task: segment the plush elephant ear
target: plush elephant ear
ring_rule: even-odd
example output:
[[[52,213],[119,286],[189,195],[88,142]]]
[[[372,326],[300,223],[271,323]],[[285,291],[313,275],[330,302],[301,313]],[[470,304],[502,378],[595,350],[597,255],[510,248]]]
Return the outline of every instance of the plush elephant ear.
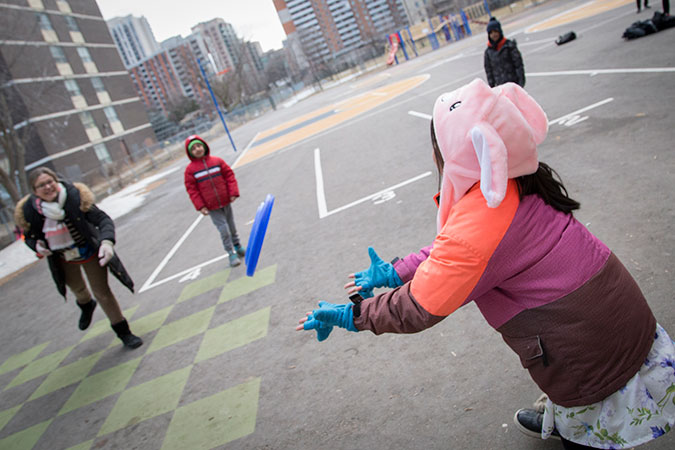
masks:
[[[480,187],[489,207],[496,208],[501,202],[505,196],[508,180],[508,165],[506,147],[502,139],[494,128],[490,125],[486,123],[481,123],[470,130],[470,135],[480,168]]]
[[[520,112],[525,120],[531,128],[532,134],[537,145],[543,142],[547,134],[548,128],[548,120],[546,114],[539,104],[521,87],[514,83],[507,83],[499,87],[503,95],[505,95],[516,107]]]

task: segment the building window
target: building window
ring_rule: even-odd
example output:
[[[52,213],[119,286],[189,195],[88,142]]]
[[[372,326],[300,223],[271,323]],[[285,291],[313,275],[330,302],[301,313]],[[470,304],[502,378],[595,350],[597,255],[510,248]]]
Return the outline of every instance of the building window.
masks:
[[[102,92],[106,92],[106,90],[101,78],[97,77],[92,77],[91,79],[91,83],[94,89],[97,93]]]
[[[72,101],[75,108],[85,108],[87,105],[86,101],[82,95],[78,85],[76,81],[71,79],[64,80],[65,86],[68,91]]]
[[[71,96],[80,96],[81,92],[77,83],[75,80],[65,80],[64,83]]]
[[[76,21],[75,20],[72,16],[65,16],[65,19],[68,27],[70,31],[76,32],[80,31]]]
[[[84,43],[84,39],[80,31],[76,21],[72,16],[64,16],[69,30],[70,36],[72,41],[78,43]]]
[[[84,68],[87,73],[97,73],[98,71],[96,66],[87,48],[83,47],[77,47],[77,51],[83,63]]]
[[[84,129],[97,128],[92,115],[88,112],[87,113],[86,111],[79,114],[83,125],[86,128]]]
[[[38,13],[37,15],[40,28],[43,38],[47,42],[58,42],[58,38],[55,32],[48,16],[42,13]]]
[[[112,106],[104,108],[104,111],[109,122],[111,128],[114,133],[120,133],[124,131],[122,124],[118,117],[114,108]]]
[[[93,62],[93,61],[87,48],[83,47],[77,47],[77,51],[79,55],[83,62],[84,63]]]
[[[101,135],[100,131],[96,125],[92,115],[89,112],[85,111],[78,114],[84,127],[87,135],[90,141],[95,141],[101,139]]]
[[[37,14],[40,27],[43,30],[49,31],[53,31],[53,28],[49,19],[47,15],[45,14]]]
[[[58,72],[63,76],[72,75],[73,73],[72,68],[71,68],[61,47],[54,46],[50,46],[50,51],[53,58],[55,62]]]
[[[101,143],[100,144],[94,145],[94,150],[97,157],[101,163],[108,164],[112,163],[112,159],[105,145],[106,144]]]
[[[103,109],[109,121],[119,121],[118,117],[113,107],[107,107]]]
[[[65,54],[61,48],[62,47],[50,46],[50,51],[56,63],[68,63],[67,58],[66,60]]]

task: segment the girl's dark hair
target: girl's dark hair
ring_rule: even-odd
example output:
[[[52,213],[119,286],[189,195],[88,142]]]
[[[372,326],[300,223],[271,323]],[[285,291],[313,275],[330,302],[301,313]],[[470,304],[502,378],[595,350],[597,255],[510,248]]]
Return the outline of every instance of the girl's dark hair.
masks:
[[[535,173],[516,178],[520,199],[528,195],[538,195],[543,199],[545,203],[557,210],[567,214],[569,214],[580,208],[580,203],[569,197],[569,194],[564,186],[558,173],[545,163],[539,161],[539,167]],[[434,158],[439,174],[439,190],[440,190],[444,161],[435,134],[433,120],[430,127],[432,145],[434,153]]]
[[[539,162],[539,167],[535,173],[515,178],[516,180],[521,200],[525,196],[534,194],[538,195],[549,205],[555,209],[564,213],[568,214],[580,208],[580,203],[571,198],[566,190],[558,173],[544,162]]]
[[[436,138],[433,119],[431,121],[430,130],[434,159],[438,172],[438,188],[440,192],[444,162],[442,154]]]
[[[52,177],[55,181],[59,181],[58,175],[53,171],[47,167],[39,167],[34,169],[29,173],[28,178],[28,182],[30,187],[33,192],[35,191],[35,183],[37,179],[40,175],[46,174]]]

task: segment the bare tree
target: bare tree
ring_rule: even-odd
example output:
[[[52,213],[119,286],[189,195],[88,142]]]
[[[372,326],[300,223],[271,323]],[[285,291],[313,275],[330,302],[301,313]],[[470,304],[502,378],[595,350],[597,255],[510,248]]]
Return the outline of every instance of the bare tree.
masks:
[[[31,119],[27,104],[31,103],[31,111],[48,110],[49,102],[66,93],[62,82],[34,82],[27,88],[20,89],[13,80],[12,71],[20,63],[25,66],[29,60],[34,64],[31,71],[37,79],[48,76],[42,61],[28,55],[29,46],[21,37],[34,32],[40,27],[37,18],[28,28],[26,23],[20,23],[10,20],[12,17],[4,17],[2,37],[13,37],[16,41],[7,40],[0,48],[0,182],[14,203],[29,192],[27,183],[25,165],[26,149],[31,138],[38,138],[34,128],[36,124]],[[59,131],[55,129],[50,130],[55,135]]]
[[[257,70],[254,60],[254,56],[249,46],[249,42],[239,37],[234,48],[232,57],[234,64],[225,74],[214,77],[209,80],[214,94],[218,100],[225,109],[230,110],[241,104],[246,103],[248,99],[262,93],[267,93],[268,89],[267,77],[265,73]]]

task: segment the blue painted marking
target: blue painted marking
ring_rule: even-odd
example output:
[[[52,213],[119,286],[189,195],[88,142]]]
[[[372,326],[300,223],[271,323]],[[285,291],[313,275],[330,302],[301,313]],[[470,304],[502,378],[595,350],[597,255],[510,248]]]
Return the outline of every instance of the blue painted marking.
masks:
[[[305,121],[299,123],[288,128],[266,137],[255,142],[252,146],[253,147],[264,143],[277,138],[291,132],[304,127],[318,121],[331,116],[337,113],[337,110],[332,110],[314,117]]]

